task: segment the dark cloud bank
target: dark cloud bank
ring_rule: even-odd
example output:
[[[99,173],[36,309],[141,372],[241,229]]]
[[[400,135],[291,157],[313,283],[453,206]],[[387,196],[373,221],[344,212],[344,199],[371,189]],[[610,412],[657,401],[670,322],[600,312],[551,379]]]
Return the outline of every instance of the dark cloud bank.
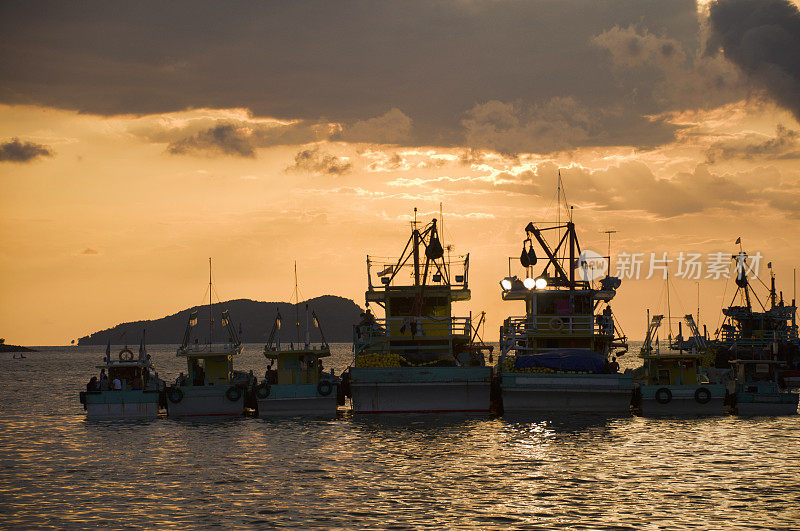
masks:
[[[459,145],[508,152],[544,152],[596,145],[656,146],[674,139],[675,126],[648,117],[668,111],[713,106],[743,96],[725,61],[715,61],[713,53],[702,54],[702,23],[694,0],[608,0],[601,2],[570,0],[457,0],[422,2],[317,2],[81,2],[0,3],[0,69],[0,102],[41,104],[99,114],[147,114],[195,108],[249,108],[255,116],[300,120],[298,127],[249,129],[223,122],[169,140],[169,151],[176,154],[203,152],[250,158],[258,147],[323,139],[400,144]],[[711,6],[711,52],[718,49],[780,103],[798,114],[798,11],[785,0],[722,0]],[[342,123],[341,131],[321,131],[313,124]]]
[[[426,2],[233,2],[221,4],[192,2],[80,3],[3,3],[0,9],[0,66],[5,74],[0,82],[0,102],[35,103],[101,114],[169,112],[189,108],[248,108],[257,116],[344,123],[342,140],[459,146],[468,143],[499,150],[543,151],[585,145],[631,144],[649,146],[671,140],[673,127],[643,118],[665,109],[652,90],[665,76],[657,67],[630,74],[611,70],[609,52],[592,39],[613,27],[640,27],[678,42],[689,57],[699,49],[697,9],[693,0],[523,1],[453,0]],[[250,156],[250,143],[229,128],[211,129],[169,149],[186,153],[198,145],[225,145],[231,155]]]
[[[53,155],[52,150],[47,146],[30,142],[21,142],[16,138],[1,144],[0,145],[0,162],[16,162],[20,163],[29,162],[40,157],[48,157]]]
[[[719,0],[710,6],[710,24],[712,31],[711,52],[720,47],[727,58],[738,66],[753,80],[762,85],[774,100],[792,112],[800,121],[800,12],[796,6],[785,0]]]

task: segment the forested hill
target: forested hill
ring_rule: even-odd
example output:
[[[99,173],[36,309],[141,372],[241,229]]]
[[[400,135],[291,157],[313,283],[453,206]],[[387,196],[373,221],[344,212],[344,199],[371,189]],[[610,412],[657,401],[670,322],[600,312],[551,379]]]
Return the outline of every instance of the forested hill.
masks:
[[[181,342],[191,311],[198,310],[198,323],[193,329],[192,338],[198,338],[201,343],[206,342],[209,334],[209,306],[202,306],[185,309],[175,314],[154,320],[123,323],[108,329],[96,332],[79,339],[78,345],[105,345],[110,338],[112,345],[123,344],[138,345],[142,331],[146,329],[147,344],[173,344]],[[230,318],[236,329],[241,325],[243,342],[262,343],[267,341],[278,309],[282,315],[281,342],[296,340],[295,314],[296,305],[284,302],[262,302],[245,299],[239,299],[214,304],[214,340],[221,340],[226,336],[221,325],[221,314],[227,308],[230,312]],[[352,342],[352,326],[359,322],[362,309],[351,300],[336,296],[326,295],[301,302],[297,307],[300,317],[300,337],[305,338],[305,305],[316,312],[323,331],[328,342]],[[311,341],[319,342],[319,332],[311,321]]]

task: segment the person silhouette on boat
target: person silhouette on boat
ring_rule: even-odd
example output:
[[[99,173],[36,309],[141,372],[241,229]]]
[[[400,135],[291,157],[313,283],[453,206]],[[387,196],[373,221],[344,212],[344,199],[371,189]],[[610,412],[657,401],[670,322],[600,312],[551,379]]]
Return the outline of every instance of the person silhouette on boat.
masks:
[[[99,390],[99,384],[97,376],[93,376],[87,384],[86,386],[86,390],[90,392],[97,391]]]
[[[107,375],[105,369],[101,369],[101,371],[99,381],[99,389],[102,390],[108,390],[110,389],[108,376]]]
[[[608,368],[610,373],[618,373],[620,368],[620,366],[618,362],[617,361],[615,356],[612,356],[612,361],[609,363]]]

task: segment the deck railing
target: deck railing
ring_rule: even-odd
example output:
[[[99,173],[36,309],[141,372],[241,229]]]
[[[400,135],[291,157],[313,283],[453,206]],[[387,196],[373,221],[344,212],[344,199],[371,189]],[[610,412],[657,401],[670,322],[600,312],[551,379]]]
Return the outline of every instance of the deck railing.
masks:
[[[469,338],[471,331],[470,317],[407,317],[374,319],[373,323],[354,325],[354,349],[356,354],[368,349],[386,350],[390,341],[414,340],[418,342],[417,348],[424,349],[426,340],[433,342],[456,337],[461,338]]]

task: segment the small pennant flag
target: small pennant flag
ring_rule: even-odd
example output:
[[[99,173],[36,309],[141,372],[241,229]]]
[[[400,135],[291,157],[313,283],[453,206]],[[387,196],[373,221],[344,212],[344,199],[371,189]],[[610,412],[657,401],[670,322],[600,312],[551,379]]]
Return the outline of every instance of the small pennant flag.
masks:
[[[768,262],[767,268],[768,267],[770,269],[772,269],[772,262]]]
[[[740,244],[741,242],[741,237],[738,237],[735,242],[735,244]]]
[[[389,265],[382,270],[378,272],[378,276],[385,276],[391,274],[393,271],[393,266]]]
[[[197,313],[196,311],[191,313],[189,322],[189,326],[192,327],[196,325],[198,321],[197,317]]]
[[[110,360],[111,350],[111,346],[110,337],[107,344],[106,353],[106,359],[107,361]]]

